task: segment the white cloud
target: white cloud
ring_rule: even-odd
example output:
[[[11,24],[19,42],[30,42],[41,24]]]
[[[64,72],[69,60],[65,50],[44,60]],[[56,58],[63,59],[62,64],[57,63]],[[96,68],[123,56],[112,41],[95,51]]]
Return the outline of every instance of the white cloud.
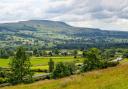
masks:
[[[98,28],[110,29],[117,30],[127,30],[128,32],[128,0],[0,0],[0,22],[7,22],[23,20],[38,19],[43,19],[56,20],[63,21],[75,26],[91,27]]]

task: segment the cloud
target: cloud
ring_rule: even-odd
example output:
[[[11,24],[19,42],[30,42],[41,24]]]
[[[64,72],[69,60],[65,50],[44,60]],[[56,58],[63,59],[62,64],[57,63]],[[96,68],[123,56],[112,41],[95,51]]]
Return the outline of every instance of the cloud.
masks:
[[[128,0],[0,0],[0,22],[7,22],[24,20],[37,19],[41,19],[56,20],[63,21],[70,24],[75,26],[90,27],[107,29],[118,30],[127,30],[128,32]]]

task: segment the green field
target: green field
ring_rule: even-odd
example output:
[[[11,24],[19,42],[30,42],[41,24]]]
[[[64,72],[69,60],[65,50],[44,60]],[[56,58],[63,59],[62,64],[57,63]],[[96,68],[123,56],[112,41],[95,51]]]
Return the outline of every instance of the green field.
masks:
[[[8,67],[9,65],[9,59],[0,59],[0,67]]]
[[[31,62],[33,67],[31,68],[36,69],[48,69],[48,63],[50,58],[52,58],[55,63],[60,62],[66,62],[73,61],[80,62],[84,59],[80,57],[76,58],[72,57],[74,56],[56,56],[54,57],[33,57],[31,58]],[[9,65],[10,59],[0,59],[0,67],[8,67]]]

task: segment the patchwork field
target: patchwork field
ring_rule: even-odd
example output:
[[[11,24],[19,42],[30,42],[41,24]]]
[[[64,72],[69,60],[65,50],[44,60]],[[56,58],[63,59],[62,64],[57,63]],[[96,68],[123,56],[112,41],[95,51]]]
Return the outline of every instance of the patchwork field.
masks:
[[[75,75],[61,79],[55,80],[46,80],[37,82],[32,84],[24,85],[23,84],[15,86],[11,86],[2,88],[0,89],[128,89],[128,69],[127,71],[128,65],[127,60],[126,60],[122,62],[121,63],[121,64],[115,67],[113,67],[101,70],[97,70],[81,74],[77,75]]]
[[[33,57],[31,58],[31,62],[33,67],[31,68],[36,69],[48,69],[48,63],[50,58],[52,58],[55,63],[60,62],[66,62],[73,61],[80,62],[85,58],[77,57],[79,58],[75,58],[72,56],[56,56],[54,57]],[[8,67],[9,65],[10,59],[0,59],[0,67]]]

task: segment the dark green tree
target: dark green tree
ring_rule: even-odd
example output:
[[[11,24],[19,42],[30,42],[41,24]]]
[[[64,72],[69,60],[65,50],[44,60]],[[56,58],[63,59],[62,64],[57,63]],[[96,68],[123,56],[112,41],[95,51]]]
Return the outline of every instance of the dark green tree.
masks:
[[[4,49],[0,49],[0,58],[9,58],[9,56],[8,52]]]
[[[89,71],[90,70],[99,68],[101,65],[101,59],[100,54],[100,50],[95,48],[94,48],[90,49],[90,50],[86,52],[86,58],[83,63],[82,71]]]
[[[77,58],[78,51],[76,50],[74,50],[73,55],[74,53],[74,58]]]
[[[51,52],[48,53],[49,56],[53,56],[53,53]]]
[[[38,49],[36,47],[33,51],[33,53],[35,56],[38,55]]]
[[[103,57],[102,55],[103,59],[107,60],[111,60],[115,55],[116,51],[113,49],[108,49],[103,52],[102,53]]]
[[[82,53],[83,57],[87,57],[86,56],[87,51],[83,51],[83,55]]]
[[[54,68],[54,62],[51,58],[48,64],[49,64],[49,72],[53,72]]]
[[[123,58],[128,58],[128,51],[125,51],[123,54]]]
[[[60,51],[61,50],[56,49],[51,51],[53,52],[52,53],[56,54],[54,55],[59,55]]]
[[[15,55],[12,59],[10,65],[12,74],[10,78],[10,82],[13,83],[13,84],[27,82],[25,83],[29,82],[32,82],[32,76],[33,74],[30,68],[31,66],[30,60],[28,56],[26,55],[25,50],[24,48],[20,47],[17,49],[17,51]]]

